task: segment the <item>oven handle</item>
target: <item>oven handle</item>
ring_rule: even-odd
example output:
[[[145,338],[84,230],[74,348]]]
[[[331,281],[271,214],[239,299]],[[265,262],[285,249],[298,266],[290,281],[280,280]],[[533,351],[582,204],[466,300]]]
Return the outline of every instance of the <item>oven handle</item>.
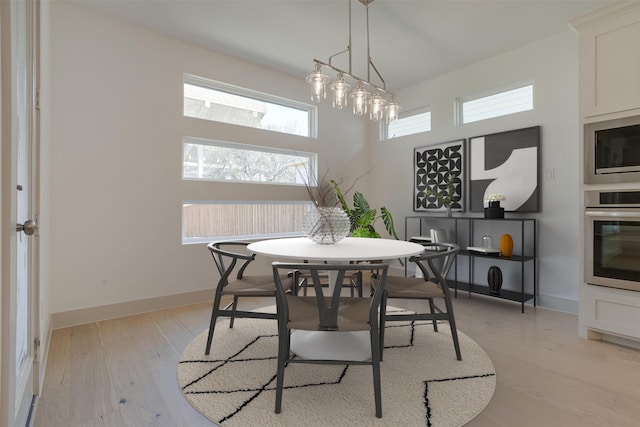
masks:
[[[585,209],[585,215],[591,217],[598,217],[631,218],[640,219],[640,209],[626,209],[608,209],[604,210],[600,209]]]

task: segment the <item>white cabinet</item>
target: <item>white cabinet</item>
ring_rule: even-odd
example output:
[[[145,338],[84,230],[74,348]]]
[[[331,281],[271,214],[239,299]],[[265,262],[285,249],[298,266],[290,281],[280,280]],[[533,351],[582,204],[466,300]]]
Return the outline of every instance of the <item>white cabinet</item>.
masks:
[[[580,72],[580,104],[581,116],[588,121],[590,117],[612,114],[617,115],[628,115],[637,114],[640,109],[640,31],[640,2],[619,2],[589,15],[573,20],[570,24],[579,32]]]
[[[574,19],[570,23],[579,36],[579,99],[580,121],[579,135],[584,139],[583,128],[585,124],[640,115],[640,1],[619,1],[611,4],[594,12]],[[640,341],[640,292],[629,291],[586,284],[581,273],[579,304],[579,336],[586,338],[608,340],[612,337],[621,337],[630,343]],[[584,176],[585,153],[581,152],[580,157],[581,176]],[[580,187],[582,191],[592,190],[592,186],[581,182]],[[624,188],[627,184],[604,184],[612,188]],[[578,218],[580,228],[584,230],[584,215]],[[581,246],[584,250],[585,239],[581,238]]]
[[[611,334],[628,339],[640,340],[640,293],[636,292],[584,284],[582,289],[581,302],[581,327],[586,329],[579,335],[594,338],[600,338],[588,332]]]

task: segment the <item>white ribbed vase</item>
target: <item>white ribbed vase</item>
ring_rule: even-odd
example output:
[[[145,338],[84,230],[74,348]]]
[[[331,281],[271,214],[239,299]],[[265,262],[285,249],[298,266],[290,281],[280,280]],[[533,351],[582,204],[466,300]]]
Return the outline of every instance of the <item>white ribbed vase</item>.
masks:
[[[305,216],[303,224],[303,230],[308,238],[316,243],[323,244],[332,244],[338,242],[347,236],[350,231],[350,222],[348,216],[341,207],[317,207],[310,210]]]

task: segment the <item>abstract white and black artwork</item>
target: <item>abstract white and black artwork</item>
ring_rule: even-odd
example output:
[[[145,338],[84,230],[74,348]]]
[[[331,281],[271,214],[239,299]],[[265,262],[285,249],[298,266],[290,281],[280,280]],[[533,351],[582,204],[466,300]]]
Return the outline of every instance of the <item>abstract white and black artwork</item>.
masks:
[[[484,195],[500,193],[506,195],[506,199],[501,204],[505,211],[520,212],[539,212],[539,199],[540,177],[539,170],[540,148],[540,126],[532,127],[471,138],[469,144],[470,155],[469,182],[469,195],[470,211],[482,211],[485,206]]]
[[[450,178],[454,176],[451,196],[451,211],[464,211],[464,198],[463,190],[465,179],[464,169],[465,165],[465,139],[414,149],[415,182],[414,189],[414,211],[446,211],[446,205],[432,193],[435,192],[447,197]]]

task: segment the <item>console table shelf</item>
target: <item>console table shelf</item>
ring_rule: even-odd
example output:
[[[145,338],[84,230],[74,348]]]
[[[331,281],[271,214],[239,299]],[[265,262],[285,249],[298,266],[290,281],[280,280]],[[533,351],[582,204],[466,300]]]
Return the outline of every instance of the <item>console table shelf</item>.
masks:
[[[506,257],[498,255],[490,255],[463,249],[461,248],[458,255],[471,256],[485,258],[490,259],[501,260],[516,261],[521,262],[533,260],[534,258],[533,256],[529,256],[511,255],[510,257]]]
[[[497,298],[509,300],[524,303],[536,298],[534,294],[502,289],[499,294],[493,294],[487,286],[475,284],[471,284],[464,282],[454,282],[454,288],[456,292],[456,298],[457,296],[457,291],[467,291],[471,293],[486,295]]]
[[[461,249],[448,278],[457,298],[459,291],[468,292],[469,297],[474,293],[521,303],[521,310],[524,314],[524,304],[530,302],[536,307],[537,287],[537,238],[536,219],[522,218],[447,217],[423,215],[423,216],[405,216],[405,239],[420,237],[429,237],[430,229],[436,229],[447,234],[447,241],[458,244]],[[470,247],[482,246],[482,235],[492,234],[495,246],[499,246],[500,235],[510,233],[514,242],[514,253],[509,257],[493,254],[488,254],[466,249]],[[492,263],[505,270],[503,287],[499,293],[491,293],[486,281],[486,272]],[[418,226],[417,233],[412,231]]]

